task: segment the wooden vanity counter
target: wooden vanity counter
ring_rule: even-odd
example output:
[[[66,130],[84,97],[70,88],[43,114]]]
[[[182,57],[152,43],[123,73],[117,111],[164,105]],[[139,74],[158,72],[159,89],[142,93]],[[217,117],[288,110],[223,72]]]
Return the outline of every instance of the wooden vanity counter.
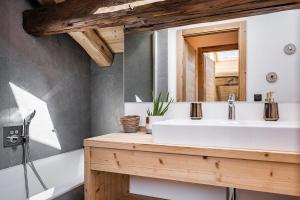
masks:
[[[163,145],[153,143],[152,135],[140,133],[129,134],[123,133],[114,133],[106,135],[87,139],[84,141],[85,153],[85,200],[155,200],[155,198],[129,194],[129,175],[154,178],[209,185],[227,187],[289,195],[300,196],[300,153],[290,152],[263,151],[253,150],[199,147],[182,145]]]

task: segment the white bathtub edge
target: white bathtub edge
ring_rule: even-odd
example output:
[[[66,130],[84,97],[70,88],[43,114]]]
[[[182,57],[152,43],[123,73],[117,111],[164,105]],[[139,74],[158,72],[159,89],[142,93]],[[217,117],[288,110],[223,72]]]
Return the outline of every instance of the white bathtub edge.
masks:
[[[52,188],[49,189],[45,191],[31,197],[27,200],[42,200],[40,199],[47,200],[51,200],[63,195],[64,194],[71,191],[76,188],[84,184],[83,180],[82,182],[80,177],[79,179],[68,184],[65,184],[65,185]]]
[[[44,191],[41,185],[31,169],[28,170],[29,187],[30,197],[26,200],[51,200],[56,198],[84,184],[84,172],[83,167],[84,163],[84,159],[83,148],[74,150],[33,161],[39,174],[49,189]],[[0,192],[1,196],[0,199],[7,199],[22,200],[26,199],[26,195],[24,179],[24,171],[22,165],[15,165],[15,166],[3,169],[0,170]]]

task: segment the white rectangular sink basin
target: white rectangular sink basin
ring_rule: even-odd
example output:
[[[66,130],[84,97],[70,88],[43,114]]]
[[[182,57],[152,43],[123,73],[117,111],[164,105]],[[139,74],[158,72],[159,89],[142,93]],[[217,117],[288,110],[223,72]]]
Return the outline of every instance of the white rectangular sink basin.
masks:
[[[155,143],[164,144],[171,144],[195,146],[242,149],[264,150],[279,151],[300,152],[300,122],[284,122],[276,121],[278,122],[255,121],[238,121],[196,120],[177,119],[173,120],[170,120],[154,123],[152,129],[153,138]]]

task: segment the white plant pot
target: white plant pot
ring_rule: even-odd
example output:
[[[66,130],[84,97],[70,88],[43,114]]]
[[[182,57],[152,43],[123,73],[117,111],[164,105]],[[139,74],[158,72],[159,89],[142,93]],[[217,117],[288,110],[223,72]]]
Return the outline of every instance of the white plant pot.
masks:
[[[151,134],[152,132],[152,127],[153,123],[162,121],[166,119],[164,116],[148,116],[146,119],[146,127],[147,133]]]

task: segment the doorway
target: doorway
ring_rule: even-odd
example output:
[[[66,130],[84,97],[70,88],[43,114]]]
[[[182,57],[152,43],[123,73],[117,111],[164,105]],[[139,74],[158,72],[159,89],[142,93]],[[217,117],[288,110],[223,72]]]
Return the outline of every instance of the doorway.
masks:
[[[177,32],[177,101],[227,101],[229,93],[234,93],[238,101],[246,101],[246,22],[238,22],[236,23],[224,24],[215,26],[195,28],[191,29],[183,30]]]

